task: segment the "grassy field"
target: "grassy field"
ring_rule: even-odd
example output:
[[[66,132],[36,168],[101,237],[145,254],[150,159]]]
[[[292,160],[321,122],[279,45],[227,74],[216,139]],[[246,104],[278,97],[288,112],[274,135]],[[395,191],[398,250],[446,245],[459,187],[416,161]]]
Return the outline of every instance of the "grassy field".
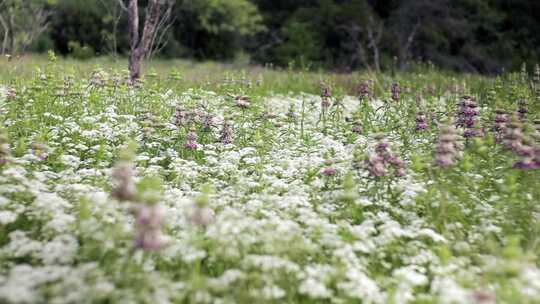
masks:
[[[470,86],[487,86],[486,79],[478,75],[443,72],[428,66],[416,68],[419,71],[391,76],[367,71],[351,73],[331,73],[324,71],[309,71],[293,69],[279,69],[235,63],[228,64],[211,62],[204,62],[200,63],[186,60],[155,60],[145,64],[143,71],[146,75],[146,81],[151,82],[156,80],[167,81],[168,89],[182,91],[192,88],[207,90],[211,90],[218,93],[225,93],[231,91],[241,91],[254,95],[269,95],[273,94],[306,93],[319,94],[322,83],[332,86],[335,94],[348,95],[357,95],[358,85],[364,80],[373,80],[373,91],[381,95],[388,84],[398,80],[406,82],[414,89],[419,89],[413,86],[429,84],[437,86],[439,90],[449,90],[453,86],[461,86],[465,83]],[[82,77],[89,78],[94,71],[102,71],[110,74],[127,75],[127,59],[121,59],[115,60],[110,57],[101,57],[85,61],[81,61],[67,58],[59,58],[54,70],[65,77],[72,78]],[[13,84],[19,82],[24,82],[38,75],[47,68],[50,64],[46,56],[29,56],[10,60],[0,57],[0,80],[5,84]]]
[[[3,127],[0,137],[0,303],[540,303],[540,72],[511,73],[491,78],[472,75],[460,75],[425,67],[407,73],[377,74],[368,72],[341,74],[183,61],[154,61],[146,65],[144,82],[134,87],[126,84],[125,62],[103,58],[82,62],[48,56],[0,60],[0,118]]]

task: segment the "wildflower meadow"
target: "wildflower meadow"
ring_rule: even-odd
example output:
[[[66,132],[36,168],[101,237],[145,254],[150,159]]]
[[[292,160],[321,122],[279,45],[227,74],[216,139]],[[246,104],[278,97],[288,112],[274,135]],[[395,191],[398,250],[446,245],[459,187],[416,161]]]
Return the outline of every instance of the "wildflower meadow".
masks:
[[[25,63],[1,61],[0,104],[0,303],[441,303],[540,303],[540,67],[524,66],[522,70],[489,77],[443,72],[429,66],[409,72],[338,74],[257,67],[246,70],[215,65],[157,62],[158,69],[149,68],[140,82],[128,83],[128,73],[112,64],[95,61],[74,65],[49,53],[49,58]]]

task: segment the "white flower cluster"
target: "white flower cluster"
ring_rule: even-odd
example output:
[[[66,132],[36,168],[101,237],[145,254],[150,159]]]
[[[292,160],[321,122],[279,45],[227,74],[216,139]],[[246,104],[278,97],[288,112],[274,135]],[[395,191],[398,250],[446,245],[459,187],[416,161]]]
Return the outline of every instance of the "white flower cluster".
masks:
[[[475,285],[489,265],[479,265],[472,256],[450,254],[468,252],[486,236],[502,234],[497,212],[488,201],[480,199],[472,206],[463,207],[481,215],[483,219],[477,225],[465,228],[459,224],[446,223],[445,230],[435,226],[426,215],[432,207],[417,202],[418,195],[426,195],[429,183],[412,173],[383,185],[368,178],[365,171],[351,169],[355,149],[375,146],[370,136],[352,135],[339,125],[329,125],[326,133],[320,129],[320,97],[305,94],[293,97],[276,96],[252,102],[258,118],[263,114],[272,114],[264,128],[240,116],[233,102],[212,92],[190,90],[177,97],[172,91],[156,95],[146,105],[134,89],[116,98],[101,96],[107,106],[95,113],[87,96],[77,116],[53,112],[45,116],[49,142],[50,156],[43,161],[21,155],[3,169],[0,178],[0,303],[44,303],[136,302],[165,303],[179,302],[208,303],[323,301],[335,303],[412,303],[418,300],[441,303],[470,303],[480,285]],[[128,206],[111,198],[111,168],[119,148],[130,137],[140,142],[135,171],[137,176],[159,176],[163,181],[164,232],[171,237],[168,246],[157,253],[145,254],[133,250],[134,223]],[[182,131],[170,123],[172,108],[178,103],[188,106],[202,105],[222,122],[225,116],[231,117],[236,138],[234,144],[222,144],[213,139],[216,129],[200,135],[200,149],[188,155],[183,149]],[[514,283],[526,299],[538,299],[540,295],[540,271],[536,265],[519,265]],[[214,190],[208,200],[213,219],[204,225],[194,225],[190,219],[192,200],[204,184],[211,184]],[[165,108],[160,123],[148,130],[139,117],[140,113],[152,112],[153,106]],[[387,107],[376,99],[372,104],[375,126],[382,123]],[[342,102],[346,117],[358,109],[358,100],[347,96]],[[285,122],[292,103],[298,117],[304,107],[303,125]],[[348,172],[354,177],[353,195],[346,197],[342,180]],[[320,173],[323,168],[331,165],[336,174],[328,177]],[[390,137],[398,148],[402,144],[393,132]],[[126,100],[133,100],[133,111],[126,110]],[[305,132],[310,140],[299,140],[299,132]],[[458,232],[465,236],[459,242],[454,239]]]

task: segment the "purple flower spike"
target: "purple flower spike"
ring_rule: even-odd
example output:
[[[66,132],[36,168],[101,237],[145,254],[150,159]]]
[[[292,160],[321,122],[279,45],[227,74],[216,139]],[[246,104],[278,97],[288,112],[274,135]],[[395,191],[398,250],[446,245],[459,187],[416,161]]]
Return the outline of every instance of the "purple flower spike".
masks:
[[[450,125],[446,125],[441,127],[441,131],[437,145],[435,149],[435,161],[437,165],[443,168],[449,167],[455,164],[456,159],[458,158],[458,154],[460,150],[460,146],[457,141],[456,131],[454,127]]]
[[[422,131],[427,129],[428,127],[427,121],[425,115],[424,116],[423,112],[418,112],[416,115],[416,131]]]
[[[331,167],[327,167],[323,169],[322,174],[326,176],[333,176],[337,174],[337,170],[335,168]]]

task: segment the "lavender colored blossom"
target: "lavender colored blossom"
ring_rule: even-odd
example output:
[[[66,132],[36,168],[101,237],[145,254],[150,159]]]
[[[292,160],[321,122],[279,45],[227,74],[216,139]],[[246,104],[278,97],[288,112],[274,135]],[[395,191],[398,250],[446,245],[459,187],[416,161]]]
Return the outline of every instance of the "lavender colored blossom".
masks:
[[[235,97],[236,106],[243,109],[248,108],[251,106],[251,102],[248,96],[242,96],[240,95]]]
[[[134,175],[133,164],[128,161],[120,161],[113,170],[112,177],[115,184],[112,194],[116,199],[123,201],[134,201],[136,197],[136,188],[134,179]]]
[[[175,114],[175,118],[174,122],[176,126],[180,127],[184,127],[187,125],[188,121],[188,113],[182,106],[178,105],[179,106],[176,106]]]
[[[147,251],[156,251],[162,249],[167,243],[165,238],[162,234],[161,229],[164,217],[164,211],[160,205],[150,205],[140,204],[135,209],[135,222],[136,226],[135,247]]]
[[[357,134],[362,134],[363,132],[363,126],[361,122],[357,121],[352,124],[352,132],[356,133]]]
[[[195,205],[192,209],[188,217],[190,222],[195,225],[200,226],[207,226],[213,222],[215,217],[215,213],[210,207],[206,206],[201,206]]]
[[[198,137],[195,131],[191,130],[193,131],[189,131],[186,136],[186,142],[184,146],[186,149],[191,150],[195,150],[198,148],[198,144],[197,141]]]
[[[372,176],[379,177],[384,176],[386,173],[384,158],[381,156],[377,154],[373,154],[367,159],[366,163],[369,171]]]
[[[470,96],[463,96],[458,105],[459,106],[458,113],[458,119],[456,125],[465,129],[463,134],[465,138],[469,138],[474,137],[481,136],[483,132],[477,127],[477,116],[479,115],[478,106],[474,98]]]
[[[337,174],[337,170],[333,167],[325,167],[322,172],[323,175],[328,176],[333,176]]]
[[[520,157],[521,159],[514,164],[514,168],[527,170],[540,168],[540,148],[535,146],[533,142],[530,139],[526,138],[522,130],[523,126],[518,117],[514,116],[511,122],[508,123],[506,133],[503,142],[506,148],[510,150]]]
[[[392,99],[394,102],[398,102],[400,101],[401,93],[401,89],[398,83],[393,83],[391,87]]]
[[[425,116],[423,112],[418,112],[416,115],[416,131],[422,131],[427,129],[428,127],[427,121]]]
[[[372,81],[370,80],[365,80],[358,86],[358,90],[359,98],[361,101],[366,100],[370,100],[373,98],[372,87]]]
[[[506,131],[506,125],[508,122],[508,116],[507,112],[501,109],[498,109],[494,112],[496,113],[495,118],[494,125],[492,129],[494,133],[496,142],[500,143],[503,139],[504,135]]]
[[[329,108],[332,104],[331,97],[332,97],[332,93],[330,88],[329,87],[325,87],[322,89],[321,98],[321,105],[323,109],[325,109]]]
[[[223,123],[222,129],[220,131],[220,135],[219,139],[221,143],[225,144],[229,144],[232,143],[232,138],[233,132],[231,123],[229,121],[225,120]]]
[[[460,148],[457,142],[457,136],[456,131],[454,127],[450,125],[446,125],[441,127],[441,131],[437,145],[435,149],[435,161],[438,166],[445,168],[449,167],[455,164],[457,159]]]
[[[365,162],[369,172],[373,176],[379,177],[387,175],[387,169],[393,168],[393,172],[395,176],[399,177],[405,175],[405,164],[401,158],[397,154],[393,153],[388,142],[385,138],[381,136],[377,136],[378,142],[375,148],[375,153],[371,155],[367,158]]]

